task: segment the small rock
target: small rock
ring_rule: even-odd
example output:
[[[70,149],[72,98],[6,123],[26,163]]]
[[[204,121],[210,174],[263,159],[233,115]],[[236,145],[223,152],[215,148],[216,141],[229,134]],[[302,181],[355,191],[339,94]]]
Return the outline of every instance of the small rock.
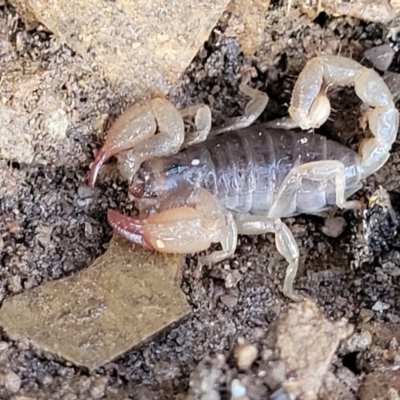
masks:
[[[325,220],[325,224],[322,228],[322,232],[326,235],[330,237],[336,238],[342,234],[347,224],[345,219],[341,217],[329,217]]]
[[[232,397],[231,395],[231,400],[237,400],[243,398],[245,395],[246,397],[246,387],[241,383],[239,379],[233,379],[231,383],[231,391]]]
[[[0,341],[0,353],[7,349],[9,346],[9,344],[8,343],[4,341]]]
[[[334,355],[342,340],[347,339],[353,332],[354,328],[344,318],[332,323],[327,319],[314,301],[306,299],[298,303],[289,305],[287,312],[279,318],[275,326],[268,332],[267,343],[275,341],[275,351],[284,363],[286,371],[290,372],[291,380],[296,381],[296,385],[284,384],[285,390],[293,398],[306,398],[310,399],[317,398],[325,375],[329,370]]]
[[[51,139],[55,141],[61,141],[65,138],[69,123],[67,115],[65,111],[60,108],[50,113],[45,117],[44,122],[44,127]]]
[[[238,366],[240,370],[245,370],[249,369],[258,356],[258,351],[256,346],[250,343],[244,338],[239,338],[238,343],[234,350],[234,355]]]
[[[283,361],[279,360],[280,361],[272,361],[268,363],[266,370],[266,375],[264,381],[268,387],[272,390],[276,390],[281,387],[283,382],[285,382],[286,378],[286,370],[285,365]]]
[[[18,235],[19,234],[21,229],[20,225],[17,221],[13,220],[9,220],[7,223],[7,227],[9,232],[14,235]]]
[[[387,274],[391,276],[396,277],[400,276],[400,269],[396,264],[391,261],[388,261],[382,264],[382,270]]]
[[[238,297],[230,295],[224,295],[220,297],[220,301],[227,307],[229,308],[233,308],[237,305],[238,299]]]
[[[272,394],[269,399],[272,400],[291,400],[291,396],[285,391],[281,388],[282,389],[279,389],[273,393]]]
[[[263,350],[261,354],[261,357],[263,361],[269,361],[270,358],[274,356],[274,353],[272,349],[267,348]]]
[[[3,370],[3,371],[0,376],[0,384],[12,393],[14,393],[18,392],[21,386],[21,378],[14,372],[10,369],[8,370]]]
[[[371,62],[375,68],[381,71],[386,71],[392,63],[395,52],[389,44],[382,44],[384,45],[377,46],[367,50],[364,54],[365,58]]]
[[[92,198],[94,194],[94,190],[90,187],[85,185],[81,185],[78,189],[78,195],[81,199],[85,199]]]
[[[39,241],[42,246],[46,248],[49,244],[51,239],[51,235],[53,230],[53,226],[45,225],[47,224],[40,223],[36,228],[35,232],[37,240]]]
[[[374,316],[374,312],[372,310],[363,308],[360,312],[360,317],[363,323],[366,323],[370,321]]]
[[[373,305],[372,310],[381,313],[385,310],[389,309],[390,307],[390,305],[382,302],[380,301],[378,301]]]
[[[105,391],[106,385],[108,381],[107,377],[103,377],[96,379],[93,384],[90,391],[91,397],[95,399],[99,399],[103,397]]]
[[[45,374],[39,377],[38,378],[39,383],[44,386],[49,386],[51,385],[53,381],[53,377],[49,374]]]
[[[367,330],[363,330],[360,332],[355,333],[351,336],[342,344],[340,353],[346,354],[364,351],[370,347],[372,343],[372,337],[371,333]]]
[[[11,293],[16,294],[22,291],[21,279],[20,276],[16,275],[13,276],[9,277],[8,281],[9,281],[8,289],[9,289]]]

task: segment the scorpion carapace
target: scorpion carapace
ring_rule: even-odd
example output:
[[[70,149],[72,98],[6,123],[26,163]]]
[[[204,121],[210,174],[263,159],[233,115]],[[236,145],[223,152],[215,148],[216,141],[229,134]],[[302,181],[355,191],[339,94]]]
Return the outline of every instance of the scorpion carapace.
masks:
[[[300,257],[298,247],[290,230],[281,218],[302,213],[317,213],[332,205],[345,209],[357,208],[360,202],[345,200],[360,188],[362,179],[378,170],[387,160],[398,130],[399,116],[388,87],[377,73],[346,57],[322,56],[309,61],[301,73],[295,85],[289,110],[290,117],[255,126],[250,126],[263,111],[268,101],[267,94],[248,87],[248,75],[241,84],[239,89],[251,98],[246,108],[244,116],[230,120],[220,129],[211,132],[211,114],[208,106],[202,105],[178,111],[165,99],[148,100],[132,107],[119,118],[109,131],[104,145],[92,167],[89,183],[93,184],[102,163],[112,155],[118,155],[123,176],[131,181],[130,191],[135,196],[140,212],[139,217],[128,217],[110,210],[109,221],[114,230],[134,243],[162,252],[192,253],[205,250],[213,243],[220,242],[222,249],[203,257],[198,261],[209,263],[220,261],[235,254],[237,234],[250,234],[275,233],[277,249],[288,262],[283,289],[284,293],[294,299],[299,298],[292,288]],[[365,140],[360,148],[359,154],[344,146],[316,134],[286,130],[295,127],[306,129],[319,127],[329,117],[330,107],[326,91],[332,85],[354,85],[356,92],[367,108],[365,116],[373,137]],[[182,118],[186,115],[195,115],[196,130],[185,137]]]

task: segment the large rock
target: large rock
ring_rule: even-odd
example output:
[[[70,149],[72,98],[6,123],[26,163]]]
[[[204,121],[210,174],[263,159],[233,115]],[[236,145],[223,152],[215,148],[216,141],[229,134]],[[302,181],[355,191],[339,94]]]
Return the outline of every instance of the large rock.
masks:
[[[172,85],[192,60],[200,47],[207,39],[212,29],[227,5],[228,0],[148,0],[124,1],[92,0],[29,0],[12,0],[11,2],[28,22],[32,22],[32,14],[45,26],[63,40],[66,44],[79,53],[88,61],[96,64],[102,68],[111,82],[125,88],[130,88],[133,97],[142,97],[148,94],[154,89],[167,93]]]
[[[69,277],[48,283],[19,295],[7,299],[0,310],[0,324],[13,340],[28,339],[39,352],[50,353],[92,370],[122,354],[188,314],[190,310],[185,296],[177,284],[176,278],[178,270],[182,262],[182,256],[161,254],[134,248],[131,244],[119,237],[114,237],[107,252],[86,269]]]

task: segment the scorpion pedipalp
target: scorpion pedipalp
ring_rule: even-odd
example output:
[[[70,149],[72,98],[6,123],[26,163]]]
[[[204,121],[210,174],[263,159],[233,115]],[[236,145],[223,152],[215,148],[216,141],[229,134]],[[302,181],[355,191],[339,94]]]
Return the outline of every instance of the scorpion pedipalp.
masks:
[[[89,185],[94,186],[96,180],[99,172],[102,166],[108,159],[122,152],[135,147],[139,143],[152,135],[156,132],[157,126],[152,107],[158,99],[152,101],[146,100],[138,102],[126,110],[111,126],[107,133],[105,143],[99,151],[94,161],[91,166],[89,178]]]
[[[173,154],[179,151],[184,139],[184,127],[183,120],[178,110],[167,100],[163,98],[154,98],[156,99],[142,101],[137,103],[131,107],[116,120],[109,130],[107,134],[105,143],[97,155],[91,167],[89,178],[89,185],[93,186],[101,167],[107,160],[113,156],[118,156],[120,164],[120,172],[129,182],[142,163],[142,162],[150,158],[160,156]]]
[[[152,216],[143,219],[125,216],[113,210],[109,210],[108,215],[108,220],[111,226],[117,233],[130,241],[143,247],[161,252],[174,253],[186,253],[197,252],[205,250],[210,246],[212,242],[219,242],[220,228],[212,229],[206,224],[199,211],[189,206],[184,206],[165,210]]]

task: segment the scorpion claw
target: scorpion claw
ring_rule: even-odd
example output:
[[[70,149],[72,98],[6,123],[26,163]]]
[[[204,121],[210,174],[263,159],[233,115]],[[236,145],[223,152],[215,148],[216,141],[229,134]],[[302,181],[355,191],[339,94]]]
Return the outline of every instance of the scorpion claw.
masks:
[[[154,248],[146,239],[144,235],[144,230],[145,220],[137,218],[131,217],[126,216],[117,212],[113,210],[108,210],[108,222],[115,232],[129,241],[144,248],[154,250]]]
[[[139,218],[125,216],[113,210],[108,210],[108,219],[109,223],[116,233],[133,243],[143,247],[161,252],[174,253],[188,253],[202,251],[208,248],[212,242],[216,242],[220,240],[220,235],[221,229],[217,226],[208,226],[198,211],[191,207],[183,206],[169,209],[143,219]]]
[[[89,185],[94,186],[96,179],[101,168],[104,163],[113,156],[132,149],[155,134],[157,129],[156,119],[154,113],[154,107],[161,101],[156,99],[152,101],[145,100],[138,102],[129,108],[121,115],[117,118],[108,130],[104,144],[97,155],[91,167],[89,179]]]
[[[88,182],[89,186],[93,187],[97,179],[97,177],[102,166],[111,156],[110,152],[106,151],[103,147],[98,153],[96,157],[91,166],[89,176]]]

